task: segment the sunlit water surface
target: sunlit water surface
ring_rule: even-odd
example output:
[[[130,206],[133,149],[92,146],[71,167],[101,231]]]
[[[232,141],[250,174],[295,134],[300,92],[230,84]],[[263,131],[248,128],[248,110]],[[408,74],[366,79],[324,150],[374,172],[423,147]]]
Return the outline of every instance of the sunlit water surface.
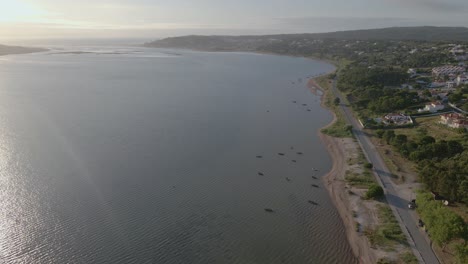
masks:
[[[0,263],[356,263],[344,234],[344,228],[320,180],[312,179],[313,174],[320,178],[331,166],[331,161],[316,132],[331,120],[331,114],[320,106],[319,98],[306,89],[307,77],[331,70],[331,65],[306,59],[241,53],[208,53],[130,48],[101,48],[86,47],[66,49],[56,48],[46,53],[0,57]],[[265,212],[265,208],[274,209],[274,213]]]

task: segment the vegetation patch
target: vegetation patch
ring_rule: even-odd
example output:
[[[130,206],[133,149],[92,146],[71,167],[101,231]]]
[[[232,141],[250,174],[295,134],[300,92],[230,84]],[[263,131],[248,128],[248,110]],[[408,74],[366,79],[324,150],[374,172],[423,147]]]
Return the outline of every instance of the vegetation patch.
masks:
[[[352,126],[348,124],[345,120],[343,115],[339,107],[339,103],[334,96],[331,91],[330,82],[331,81],[327,76],[323,76],[316,79],[317,83],[325,90],[325,104],[330,110],[334,112],[336,118],[335,122],[326,128],[322,129],[321,132],[327,135],[334,137],[344,138],[349,137],[353,137],[352,130]]]
[[[441,246],[443,251],[444,251],[449,243],[453,242],[457,242],[455,249],[455,257],[461,260],[468,258],[468,250],[467,246],[468,240],[468,224],[463,219],[463,218],[447,208],[441,201],[436,201],[431,193],[420,191],[417,195],[416,202],[418,211],[424,224],[424,227],[431,237],[432,240],[439,246]]]
[[[375,183],[375,180],[372,174],[366,171],[362,173],[348,172],[346,173],[345,180],[351,185],[355,187],[362,188],[370,188],[368,187]]]
[[[371,244],[374,246],[380,247],[387,250],[393,250],[396,245],[400,244],[407,245],[406,237],[403,233],[393,213],[388,205],[379,204],[377,206],[378,212],[378,216],[380,223],[375,229],[370,229],[365,232]]]
[[[379,185],[374,183],[369,186],[368,190],[365,195],[366,195],[366,199],[376,199],[380,198],[384,195],[384,191],[382,187]]]
[[[419,263],[417,258],[416,258],[412,252],[408,251],[407,251],[403,253],[399,256],[402,262],[406,264],[417,264]]]

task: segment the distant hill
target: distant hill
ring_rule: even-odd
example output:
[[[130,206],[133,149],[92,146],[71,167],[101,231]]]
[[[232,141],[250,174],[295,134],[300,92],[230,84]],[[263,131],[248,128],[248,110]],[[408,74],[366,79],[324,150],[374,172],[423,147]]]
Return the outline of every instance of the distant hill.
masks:
[[[4,55],[15,54],[21,54],[37,52],[46,51],[46,49],[38,48],[22,47],[18,46],[14,46],[0,45],[0,56]]]
[[[151,47],[178,48],[184,48],[202,50],[222,51],[225,50],[256,50],[256,48],[263,45],[268,41],[285,41],[322,39],[349,40],[402,40],[425,41],[459,41],[468,42],[468,28],[464,27],[432,27],[427,26],[423,27],[397,27],[377,29],[361,30],[343,31],[324,33],[296,34],[253,36],[187,36],[168,38],[148,43],[144,46]]]

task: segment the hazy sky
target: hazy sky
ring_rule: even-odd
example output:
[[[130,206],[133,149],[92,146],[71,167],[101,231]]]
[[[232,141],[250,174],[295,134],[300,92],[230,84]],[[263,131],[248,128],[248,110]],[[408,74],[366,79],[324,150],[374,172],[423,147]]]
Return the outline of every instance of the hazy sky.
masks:
[[[219,0],[0,0],[0,39],[31,38],[104,37],[136,37],[153,38],[185,34],[255,34],[334,31],[339,30],[396,26],[434,25],[441,26],[468,26],[468,0],[231,0],[227,1]]]

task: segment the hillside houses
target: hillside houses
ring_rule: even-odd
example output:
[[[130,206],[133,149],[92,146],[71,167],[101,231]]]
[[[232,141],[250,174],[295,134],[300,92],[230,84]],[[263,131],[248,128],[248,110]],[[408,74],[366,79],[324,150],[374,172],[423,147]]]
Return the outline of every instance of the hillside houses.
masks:
[[[447,65],[446,66],[436,67],[432,69],[432,73],[433,77],[438,78],[447,76],[451,75],[454,76],[465,73],[465,68],[461,66],[457,66]]]
[[[439,101],[435,101],[425,105],[426,106],[422,109],[419,109],[418,112],[429,112],[434,113],[438,111],[442,110],[446,107]]]
[[[455,113],[451,113],[449,114],[445,114],[441,115],[441,119],[440,119],[439,123],[446,125],[449,127],[454,128],[463,128],[468,129],[468,119],[461,114]]]

